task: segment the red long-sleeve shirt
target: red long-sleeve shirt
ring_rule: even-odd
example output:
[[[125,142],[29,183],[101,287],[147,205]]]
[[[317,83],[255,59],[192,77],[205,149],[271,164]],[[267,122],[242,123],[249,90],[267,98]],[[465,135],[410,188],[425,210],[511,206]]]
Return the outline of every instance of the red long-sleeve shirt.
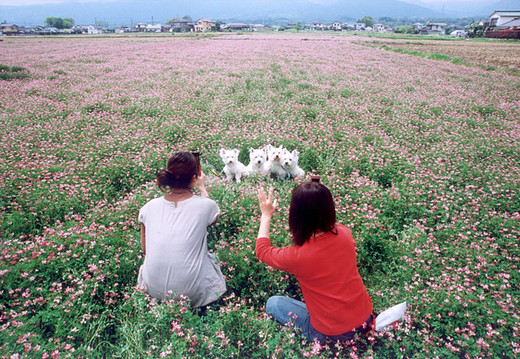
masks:
[[[256,255],[264,263],[280,270],[294,274],[300,285],[310,316],[311,323],[316,330],[326,335],[339,335],[345,333],[362,325],[372,312],[372,301],[357,270],[355,244],[349,229],[342,225],[337,225],[337,234],[328,232],[311,239],[301,246],[293,246],[278,248],[271,246],[269,238],[258,238],[256,242]]]

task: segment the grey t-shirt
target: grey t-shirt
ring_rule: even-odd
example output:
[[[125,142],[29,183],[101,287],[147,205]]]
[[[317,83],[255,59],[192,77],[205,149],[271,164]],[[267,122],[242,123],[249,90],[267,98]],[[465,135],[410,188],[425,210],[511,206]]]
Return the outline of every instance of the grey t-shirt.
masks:
[[[144,262],[139,271],[138,285],[143,288],[152,296],[158,299],[163,299],[167,296],[183,294],[189,298],[193,307],[203,306],[214,301],[226,291],[226,284],[217,262],[207,251],[207,227],[215,222],[220,212],[218,205],[213,200],[195,195],[188,199],[177,203],[177,207],[171,202],[162,197],[150,201],[139,211],[139,221],[145,225],[146,245],[146,253]]]

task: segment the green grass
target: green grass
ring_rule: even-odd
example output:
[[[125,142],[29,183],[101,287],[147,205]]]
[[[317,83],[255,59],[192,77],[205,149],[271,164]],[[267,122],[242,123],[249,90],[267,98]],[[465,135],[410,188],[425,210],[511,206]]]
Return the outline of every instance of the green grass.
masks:
[[[0,65],[0,80],[10,80],[25,79],[29,77],[30,75],[28,71],[24,68],[19,66],[9,66],[1,64]]]

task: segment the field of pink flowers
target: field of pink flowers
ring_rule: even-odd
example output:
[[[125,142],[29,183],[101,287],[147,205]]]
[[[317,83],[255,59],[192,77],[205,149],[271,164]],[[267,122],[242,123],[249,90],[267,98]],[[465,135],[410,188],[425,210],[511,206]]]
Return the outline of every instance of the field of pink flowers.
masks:
[[[361,46],[348,36],[282,35],[229,35],[217,37],[149,37],[7,38],[2,43],[1,65],[22,67],[28,77],[0,81],[0,124],[3,135],[0,159],[0,356],[13,358],[118,357],[221,357],[325,358],[412,357],[496,358],[520,356],[520,77]],[[248,162],[247,151],[269,143],[300,151],[300,165],[310,174],[320,174],[335,196],[339,221],[351,228],[357,243],[359,269],[378,312],[406,300],[409,308],[403,322],[393,331],[375,333],[348,343],[306,344],[291,329],[278,326],[263,313],[268,296],[278,294],[301,297],[295,278],[259,263],[253,251],[259,216],[255,194],[257,186],[273,185],[281,207],[274,220],[272,238],[277,245],[289,244],[286,221],[289,197],[295,181],[274,182],[255,177],[238,184],[224,181],[218,150],[222,147],[241,149],[241,161]],[[140,251],[137,212],[146,201],[159,194],[152,181],[172,150],[200,150],[203,170],[209,174],[209,192],[224,214],[210,232],[209,247],[220,259],[229,292],[202,317],[184,300],[158,303],[136,289],[137,270],[143,259]]]

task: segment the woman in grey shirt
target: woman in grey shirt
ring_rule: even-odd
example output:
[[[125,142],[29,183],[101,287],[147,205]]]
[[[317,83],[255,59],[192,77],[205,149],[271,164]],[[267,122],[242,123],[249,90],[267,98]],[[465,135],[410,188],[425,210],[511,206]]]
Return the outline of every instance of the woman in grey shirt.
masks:
[[[192,307],[204,306],[214,301],[226,291],[226,284],[215,257],[207,251],[207,227],[217,221],[220,211],[216,202],[210,199],[205,187],[206,176],[201,172],[195,156],[188,152],[177,152],[169,158],[166,169],[160,172],[157,178],[157,184],[167,195],[151,200],[142,207],[139,213],[139,221],[141,225],[141,244],[145,257],[144,262],[139,271],[138,285],[145,288],[146,292],[158,299],[180,295],[186,296],[190,299]],[[200,196],[194,195],[192,190],[196,186],[200,189]]]

